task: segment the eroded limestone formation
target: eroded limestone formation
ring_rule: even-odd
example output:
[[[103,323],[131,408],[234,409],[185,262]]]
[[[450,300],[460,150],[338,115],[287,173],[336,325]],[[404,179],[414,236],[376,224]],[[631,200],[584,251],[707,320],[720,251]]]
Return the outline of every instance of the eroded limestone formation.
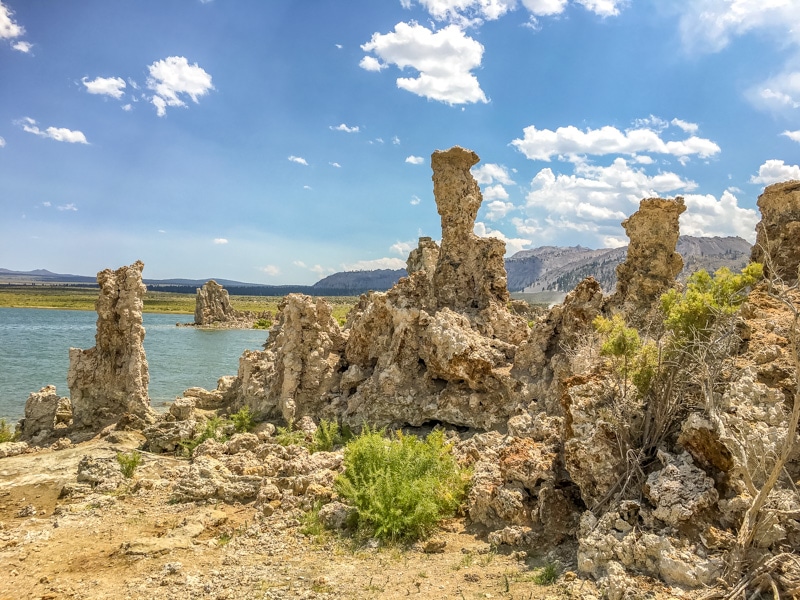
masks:
[[[752,250],[751,260],[764,264],[766,276],[776,275],[790,284],[798,280],[798,268],[800,264],[800,180],[778,183],[768,186],[760,196],[757,203],[763,217],[757,227],[757,238]]]
[[[67,429],[72,422],[72,406],[69,397],[59,397],[55,385],[47,385],[37,392],[31,392],[25,404],[24,418],[20,423],[20,438],[25,441],[37,441],[41,439],[45,439],[55,431]]]
[[[267,311],[262,312],[244,311],[236,310],[231,304],[228,291],[214,280],[210,280],[200,288],[197,288],[194,321],[194,325],[201,327],[248,328],[252,327],[254,322],[259,319],[272,319],[272,314]]]
[[[104,426],[117,421],[122,415],[127,413],[141,419],[149,419],[151,412],[148,394],[149,372],[143,344],[145,333],[142,320],[143,298],[146,288],[142,282],[143,263],[138,260],[135,264],[112,271],[108,268],[97,275],[100,292],[96,303],[97,317],[96,346],[87,350],[71,348],[69,352],[69,370],[67,376],[73,411],[74,426],[78,429],[99,430]]]
[[[648,312],[655,304],[661,295],[674,285],[677,276],[683,268],[683,259],[675,250],[679,235],[679,217],[686,209],[683,198],[678,196],[674,199],[650,198],[641,200],[639,209],[622,223],[629,240],[626,260],[617,267],[617,285],[615,293],[609,300],[611,306],[620,309],[632,316]]]

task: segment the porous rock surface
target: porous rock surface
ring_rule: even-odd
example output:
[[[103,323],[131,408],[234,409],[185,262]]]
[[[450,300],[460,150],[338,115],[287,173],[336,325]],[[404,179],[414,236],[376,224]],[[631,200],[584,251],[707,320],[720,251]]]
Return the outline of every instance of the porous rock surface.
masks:
[[[145,333],[142,318],[143,298],[146,288],[142,281],[143,262],[138,261],[115,271],[107,269],[97,274],[100,293],[96,302],[97,318],[96,346],[87,350],[71,348],[69,352],[69,368],[67,379],[72,405],[74,428],[98,431],[127,413],[146,420],[152,418],[148,394],[149,372],[143,344]]]
[[[751,260],[765,264],[766,276],[776,276],[790,284],[797,281],[800,261],[800,181],[794,180],[768,185],[758,199],[757,204],[761,212],[762,218],[756,229],[757,233],[756,242],[752,249]]]
[[[257,312],[236,310],[231,304],[228,291],[213,279],[205,283],[201,288],[197,288],[194,321],[194,325],[201,327],[232,328],[251,328],[257,319],[271,319],[272,315],[269,311]]]
[[[20,440],[33,440],[44,439],[56,430],[67,429],[72,422],[72,406],[69,397],[59,397],[55,385],[47,385],[37,392],[32,392],[27,399],[25,406],[24,418],[20,423]]]

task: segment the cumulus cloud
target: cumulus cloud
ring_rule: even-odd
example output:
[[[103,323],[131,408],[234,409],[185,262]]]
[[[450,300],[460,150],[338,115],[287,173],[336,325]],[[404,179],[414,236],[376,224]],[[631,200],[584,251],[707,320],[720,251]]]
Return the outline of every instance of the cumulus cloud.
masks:
[[[532,240],[520,238],[510,238],[508,237],[500,231],[491,229],[483,223],[479,221],[475,223],[473,231],[478,237],[491,237],[503,240],[506,244],[506,255],[511,255],[524,249],[532,244]]]
[[[12,39],[23,35],[25,32],[24,28],[15,22],[13,18],[13,12],[0,1],[0,39]]]
[[[399,137],[395,135],[392,139],[392,144],[394,145],[398,145],[402,142],[401,141]]]
[[[11,44],[11,48],[19,52],[27,54],[31,52],[33,45],[26,41],[18,41]]]
[[[405,259],[394,258],[385,257],[371,260],[363,260],[348,264],[343,264],[342,267],[344,271],[362,271],[384,269],[390,269],[394,270],[399,269],[405,269],[406,265]]]
[[[224,238],[217,238],[213,239],[213,244],[218,245],[224,245],[229,243],[228,239]]]
[[[496,20],[517,7],[517,0],[418,0],[419,4],[428,11],[435,20],[452,22],[464,27],[481,25],[484,21]],[[533,17],[552,16],[561,14],[569,4],[569,0],[521,0],[521,4]],[[574,3],[597,15],[604,17],[617,16],[620,12],[622,7],[627,4],[627,0],[574,0]],[[412,5],[411,0],[401,0],[401,5],[408,8]]]
[[[344,123],[339,124],[341,125],[335,126],[329,126],[330,129],[334,131],[339,131],[349,133],[355,133],[360,131],[359,126],[349,126]]]
[[[510,185],[514,184],[505,166],[491,163],[487,163],[470,169],[473,176],[479,184],[491,184],[496,181],[501,184],[506,185]]]
[[[684,131],[690,134],[694,134],[698,131],[699,127],[697,124],[689,122],[676,118],[671,120],[671,124],[678,127]]]
[[[508,199],[509,196],[507,191],[505,189],[501,184],[497,184],[493,186],[487,186],[483,191],[483,198],[486,200],[503,200]]]
[[[0,148],[5,147],[6,143],[5,139],[1,136],[0,137]]]
[[[604,17],[618,16],[621,11],[621,7],[627,3],[627,0],[576,0],[578,3],[591,12],[599,16]]]
[[[794,111],[800,107],[800,71],[788,69],[775,76],[751,88],[749,92],[750,99],[756,106],[776,112]]]
[[[280,275],[281,271],[280,268],[274,265],[267,265],[260,268],[260,272],[261,271],[269,276],[275,276]]]
[[[574,161],[580,155],[634,154],[646,152],[672,155],[678,157],[686,157],[697,155],[703,159],[720,152],[719,146],[711,140],[692,136],[684,140],[672,141],[664,141],[658,132],[648,128],[632,129],[625,131],[609,126],[583,131],[574,126],[560,127],[554,131],[546,129],[540,130],[532,125],[523,129],[524,137],[510,142],[530,160],[541,160],[549,162],[553,157],[566,157]]]
[[[410,164],[417,165],[423,164],[426,161],[423,157],[411,155],[405,159],[405,162]]]
[[[800,130],[794,131],[790,131],[786,130],[788,131],[784,131],[781,135],[785,136],[794,141],[800,143]]]
[[[187,95],[194,103],[198,103],[198,99],[214,89],[211,76],[195,63],[190,65],[185,57],[172,56],[155,62],[148,67],[150,75],[147,80],[147,87],[156,93],[151,100],[157,110],[158,116],[166,116],[166,107],[185,107],[186,103],[181,99],[181,95]]]
[[[336,168],[341,168],[341,165],[337,162],[329,162],[330,165]]]
[[[308,166],[309,163],[304,158],[292,155],[291,154],[288,158],[289,161],[299,164],[303,165]]]
[[[408,241],[398,241],[390,247],[390,251],[391,251],[402,256],[407,256],[412,250],[416,248],[417,244],[413,239]]]
[[[680,217],[680,230],[682,234],[697,236],[724,236],[735,235],[755,243],[755,227],[758,222],[759,218],[755,210],[738,207],[738,198],[730,190],[726,190],[719,199],[710,194],[703,195],[691,194],[684,195],[684,199],[687,209]]]
[[[68,203],[64,205],[60,205],[55,208],[60,211],[68,211],[77,212],[78,210],[77,206],[73,203]]]
[[[420,204],[421,200],[418,196],[414,195],[412,195],[410,202],[411,205],[415,206]]]
[[[697,187],[693,181],[687,180],[672,172],[660,172],[654,175],[648,174],[643,168],[632,165],[625,158],[616,158],[610,166],[598,166],[585,163],[576,163],[572,174],[555,174],[551,168],[542,169],[532,179],[529,192],[526,196],[525,217],[511,220],[520,235],[537,235],[541,238],[552,238],[557,230],[579,232],[587,237],[587,245],[607,244],[605,237],[624,237],[620,223],[636,210],[641,198],[691,191]]]
[[[121,107],[123,111],[129,112],[132,110],[132,106],[129,102],[128,104],[122,105]]]
[[[504,202],[501,200],[495,200],[490,202],[486,206],[487,210],[485,218],[491,221],[497,221],[504,218],[510,212],[515,209],[515,205],[510,202]]]
[[[758,175],[751,176],[750,181],[752,183],[768,185],[789,180],[800,180],[800,166],[796,165],[786,165],[783,160],[772,159],[764,162],[759,168]]]
[[[398,87],[423,97],[453,105],[488,101],[477,79],[471,71],[481,65],[484,48],[478,41],[467,36],[462,29],[455,25],[449,25],[435,32],[415,22],[400,22],[395,27],[394,31],[386,34],[374,33],[370,41],[361,46],[363,51],[374,54],[377,58],[366,56],[359,65],[370,71],[380,70],[391,63],[401,69],[409,67],[419,72],[417,77],[400,77],[396,81]]]
[[[42,131],[35,120],[29,117],[25,117],[16,123],[21,125],[24,131],[34,134],[38,136],[62,142],[88,144],[86,137],[81,131],[73,130],[66,128],[48,127]]]
[[[119,100],[124,94],[124,90],[126,87],[126,83],[122,78],[116,77],[112,77],[108,78],[98,77],[93,80],[89,81],[87,77],[81,79],[89,94],[107,95]]]

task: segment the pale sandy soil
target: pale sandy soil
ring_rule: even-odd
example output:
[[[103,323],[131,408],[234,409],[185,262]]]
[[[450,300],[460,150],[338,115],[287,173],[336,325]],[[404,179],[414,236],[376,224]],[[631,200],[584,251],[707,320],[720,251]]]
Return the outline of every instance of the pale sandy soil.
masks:
[[[65,484],[73,483],[81,456],[107,457],[136,445],[135,437],[115,444],[99,439],[61,450],[0,459],[0,599],[114,599],[399,598],[524,599],[601,597],[594,585],[567,572],[554,585],[542,586],[530,580],[547,557],[529,557],[495,550],[460,518],[447,522],[434,538],[447,542],[442,553],[424,553],[420,545],[408,548],[367,548],[331,535],[316,538],[302,533],[302,524],[278,511],[267,519],[251,505],[227,505],[222,503],[176,504],[169,503],[170,471],[182,462],[172,457],[146,455],[132,483],[111,493],[59,498]],[[565,571],[574,568],[575,548],[564,547],[559,554]],[[671,596],[643,579],[648,598]]]

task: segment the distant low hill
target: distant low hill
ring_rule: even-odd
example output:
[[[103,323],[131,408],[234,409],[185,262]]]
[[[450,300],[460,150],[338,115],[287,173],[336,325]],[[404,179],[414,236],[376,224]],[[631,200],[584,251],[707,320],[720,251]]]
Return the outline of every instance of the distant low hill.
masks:
[[[571,291],[585,277],[592,276],[599,281],[605,293],[613,291],[616,285],[616,268],[625,258],[628,246],[610,249],[590,249],[579,246],[569,247],[545,246],[519,252],[505,260],[509,291],[531,293],[549,292],[564,293]],[[314,296],[356,296],[369,290],[384,291],[390,288],[406,273],[405,269],[384,270],[338,272],[328,276],[310,286],[292,285],[276,286],[247,283],[224,279],[214,279],[234,295],[282,296],[290,293],[302,293]],[[683,256],[685,267],[679,278],[685,278],[691,273],[702,268],[712,272],[724,266],[737,271],[749,262],[751,245],[740,237],[706,237],[680,236],[676,250]],[[23,272],[0,268],[0,283],[13,284],[66,284],[80,286],[95,286],[96,277],[59,274],[41,269]],[[144,283],[152,290],[193,293],[209,279],[145,279]]]

